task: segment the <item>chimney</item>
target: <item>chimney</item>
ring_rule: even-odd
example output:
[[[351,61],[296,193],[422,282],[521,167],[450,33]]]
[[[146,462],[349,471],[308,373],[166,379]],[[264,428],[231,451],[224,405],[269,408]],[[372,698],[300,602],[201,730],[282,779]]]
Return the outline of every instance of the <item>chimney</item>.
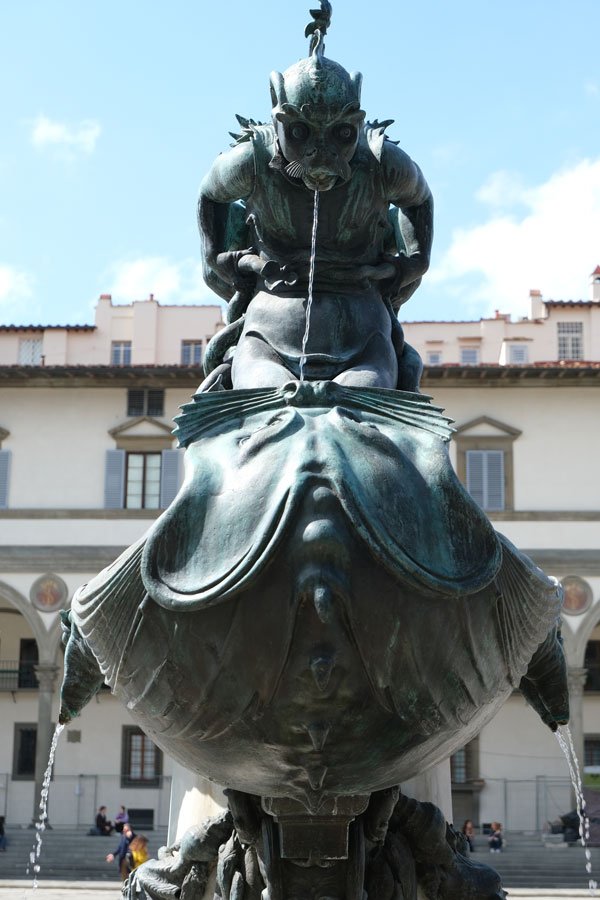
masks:
[[[529,293],[531,313],[531,318],[534,319],[546,318],[547,314],[541,291],[537,289],[531,289]]]
[[[594,302],[600,302],[600,266],[599,264],[591,274],[590,278],[591,290],[591,300]]]

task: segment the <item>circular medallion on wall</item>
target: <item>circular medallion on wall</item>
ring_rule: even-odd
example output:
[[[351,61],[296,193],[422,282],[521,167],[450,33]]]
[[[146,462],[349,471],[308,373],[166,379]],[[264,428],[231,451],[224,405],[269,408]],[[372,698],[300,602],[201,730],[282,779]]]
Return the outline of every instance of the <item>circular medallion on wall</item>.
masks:
[[[66,584],[59,576],[52,574],[47,574],[38,578],[33,584],[30,590],[30,598],[34,606],[39,610],[45,612],[53,612],[64,607],[68,597],[68,589]]]
[[[564,601],[563,612],[572,615],[579,615],[587,611],[591,605],[593,597],[591,588],[587,582],[578,576],[567,576],[560,581],[564,591]]]

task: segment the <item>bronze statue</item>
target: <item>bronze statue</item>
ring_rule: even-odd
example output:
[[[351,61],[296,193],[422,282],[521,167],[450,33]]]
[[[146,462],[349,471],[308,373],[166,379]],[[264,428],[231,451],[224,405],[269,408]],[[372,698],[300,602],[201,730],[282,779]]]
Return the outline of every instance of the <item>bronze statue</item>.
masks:
[[[271,77],[272,124],[262,125],[246,120],[234,148],[218,156],[202,184],[198,205],[206,283],[231,304],[233,321],[228,332],[218,338],[217,347],[238,341],[231,366],[221,365],[218,372],[226,384],[238,388],[281,386],[299,374],[311,251],[315,194],[318,200],[318,214],[314,290],[315,294],[305,370],[307,379],[330,379],[345,385],[415,389],[419,368],[414,352],[406,348],[395,311],[415,290],[428,267],[432,237],[433,204],[430,190],[418,166],[384,132],[392,121],[367,123],[360,105],[361,73],[352,74],[323,55],[328,10],[315,23],[310,57]],[[211,366],[223,362],[217,351],[209,356]]]
[[[179,445],[186,448],[186,480],[177,498],[140,541],[77,593],[65,622],[66,654],[60,720],[67,723],[106,681],[156,743],[180,763],[228,788],[229,811],[193,830],[160,860],[137,869],[123,892],[131,898],[202,900],[210,864],[218,861],[217,895],[223,900],[415,900],[418,884],[430,900],[500,900],[504,895],[494,871],[466,860],[462,840],[433,805],[405,797],[397,786],[452,753],[473,737],[517,686],[552,730],[568,720],[566,672],[558,628],[561,590],[493,528],[455,476],[446,450],[452,424],[417,388],[420,361],[404,341],[395,313],[427,269],[431,239],[432,198],[419,169],[384,133],[384,125],[364,125],[359,99],[360,79],[322,55],[331,6],[323,0],[310,26],[311,56],[271,80],[275,124],[248,123],[235,147],[217,160],[201,187],[200,218],[207,281],[230,302],[230,325],[214,340],[204,383],[176,420]]]

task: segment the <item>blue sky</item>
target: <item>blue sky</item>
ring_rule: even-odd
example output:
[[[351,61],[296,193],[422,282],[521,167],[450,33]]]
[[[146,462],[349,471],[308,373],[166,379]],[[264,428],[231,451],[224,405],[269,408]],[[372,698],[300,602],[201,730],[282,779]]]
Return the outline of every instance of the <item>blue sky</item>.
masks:
[[[236,112],[265,121],[270,115],[268,80],[271,69],[283,70],[308,52],[303,33],[311,3],[298,0],[224,0],[220,4],[175,0],[168,4],[130,0],[31,0],[1,4],[0,30],[0,323],[84,323],[92,321],[94,303],[100,293],[113,293],[113,302],[124,303],[153,294],[162,302],[209,302],[214,299],[201,282],[195,212],[198,185],[214,157],[228,146]],[[600,6],[596,0],[507,0],[503,2],[428,0],[410,4],[378,0],[335,0],[325,54],[364,75],[362,103],[368,118],[395,118],[389,133],[421,165],[436,201],[436,232],[431,271],[402,312],[405,320],[478,318],[495,310],[527,315],[529,288],[539,288],[546,298],[587,299],[589,274],[600,261]]]

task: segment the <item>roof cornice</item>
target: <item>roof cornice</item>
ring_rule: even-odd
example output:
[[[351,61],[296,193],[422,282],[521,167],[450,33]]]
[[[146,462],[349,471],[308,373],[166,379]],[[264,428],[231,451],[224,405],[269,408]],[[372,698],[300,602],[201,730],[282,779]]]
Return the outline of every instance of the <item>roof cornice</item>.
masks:
[[[202,367],[174,365],[134,366],[85,365],[67,366],[40,366],[0,365],[0,387],[119,387],[148,386],[160,388],[172,388],[197,386],[203,379]]]

